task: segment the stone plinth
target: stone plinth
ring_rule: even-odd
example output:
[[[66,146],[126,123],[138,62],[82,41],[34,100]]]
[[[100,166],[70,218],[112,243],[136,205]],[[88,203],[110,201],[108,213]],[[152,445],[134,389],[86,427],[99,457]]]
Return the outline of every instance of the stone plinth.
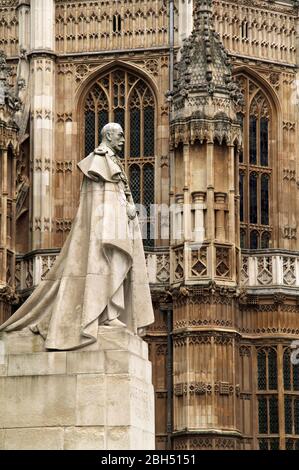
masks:
[[[98,342],[79,351],[44,351],[42,338],[26,330],[0,335],[0,449],[86,449],[107,450],[154,449],[154,394],[151,378],[151,364],[148,360],[147,344],[143,340],[124,329],[101,327],[99,331]]]

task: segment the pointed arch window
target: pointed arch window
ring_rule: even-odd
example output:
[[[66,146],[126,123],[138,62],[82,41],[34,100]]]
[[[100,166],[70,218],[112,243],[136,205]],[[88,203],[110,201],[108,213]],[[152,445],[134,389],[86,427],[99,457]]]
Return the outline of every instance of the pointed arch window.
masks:
[[[242,74],[237,76],[238,85],[243,91],[245,98],[245,104],[243,108],[239,110],[238,117],[239,121],[242,122],[243,134],[243,151],[239,160],[240,176],[240,208],[241,248],[257,249],[270,247],[272,230],[271,223],[271,199],[272,167],[273,157],[271,149],[271,136],[273,133],[273,120],[272,116],[273,112],[269,101],[266,95],[259,85],[244,75]]]
[[[279,434],[279,413],[278,390],[277,350],[273,347],[265,347],[257,349],[257,402],[258,424],[259,446],[261,450],[274,450],[279,448],[279,438],[275,436]],[[264,436],[271,436],[270,440]]]
[[[106,73],[95,82],[87,93],[84,104],[84,127],[85,133],[84,142],[86,155],[92,152],[99,144],[101,139],[100,135],[102,127],[109,122],[117,122],[123,127],[126,141],[123,153],[124,165],[130,181],[130,186],[135,203],[144,205],[146,209],[143,214],[139,214],[145,246],[153,246],[153,228],[154,222],[151,218],[151,206],[155,200],[155,145],[156,133],[155,129],[156,111],[154,95],[147,83],[135,74],[121,69],[116,69]]]

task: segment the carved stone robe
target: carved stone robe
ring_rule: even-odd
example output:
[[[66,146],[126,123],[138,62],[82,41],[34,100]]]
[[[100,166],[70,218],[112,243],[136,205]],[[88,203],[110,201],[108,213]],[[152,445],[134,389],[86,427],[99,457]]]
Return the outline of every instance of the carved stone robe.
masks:
[[[128,218],[123,171],[116,161],[112,150],[102,144],[98,149],[83,160],[78,165],[84,175],[81,190],[79,207],[71,231],[59,256],[49,273],[23,305],[0,327],[0,331],[14,331],[27,327],[44,338],[46,349],[68,350],[78,348],[96,341],[99,324],[117,317],[131,330],[136,333],[137,329],[153,323],[154,319],[141,236],[137,216],[132,220]]]

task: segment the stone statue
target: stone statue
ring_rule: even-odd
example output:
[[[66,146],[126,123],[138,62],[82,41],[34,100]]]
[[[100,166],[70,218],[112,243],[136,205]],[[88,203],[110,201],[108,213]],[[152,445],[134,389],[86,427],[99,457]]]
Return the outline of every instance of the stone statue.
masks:
[[[146,269],[144,253],[138,220],[128,181],[121,160],[117,155],[124,145],[124,136],[122,128],[118,124],[109,123],[102,130],[102,144],[77,165],[84,174],[81,190],[79,207],[71,231],[59,256],[49,273],[23,305],[0,327],[0,331],[8,332],[28,328],[34,333],[39,334],[45,339],[45,349],[67,350],[76,349],[97,341],[98,325],[105,325],[109,328],[127,328],[134,332],[152,323],[154,319]]]

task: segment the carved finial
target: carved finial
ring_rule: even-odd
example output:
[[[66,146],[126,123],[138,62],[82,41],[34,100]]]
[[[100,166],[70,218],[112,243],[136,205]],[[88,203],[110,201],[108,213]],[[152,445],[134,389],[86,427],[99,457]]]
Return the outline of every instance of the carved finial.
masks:
[[[182,50],[180,62],[176,65],[176,78],[174,82],[174,100],[177,98],[187,100],[189,95],[197,93],[202,97],[204,95],[212,99],[218,93],[222,95],[224,94],[234,102],[240,104],[242,100],[240,92],[232,80],[232,72],[230,60],[218,33],[215,32],[213,16],[213,4],[212,0],[194,0],[194,25],[192,33],[184,42]]]
[[[212,15],[212,0],[194,0],[193,14],[194,18],[194,29],[196,29],[199,27],[201,23],[206,21],[210,19]]]

